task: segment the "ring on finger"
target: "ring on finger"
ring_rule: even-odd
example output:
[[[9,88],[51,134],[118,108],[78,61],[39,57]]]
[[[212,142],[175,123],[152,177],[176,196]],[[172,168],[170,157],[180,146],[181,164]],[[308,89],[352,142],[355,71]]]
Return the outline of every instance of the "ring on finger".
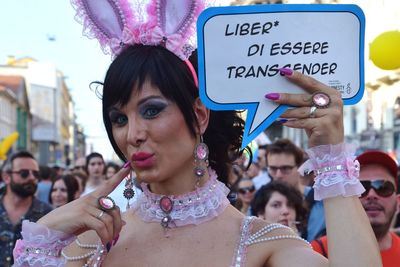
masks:
[[[320,91],[313,94],[311,100],[312,98],[312,104],[317,108],[326,108],[330,106],[331,100],[329,95],[323,92],[320,92]]]
[[[97,219],[102,219],[100,218],[104,215],[104,211],[102,209],[100,213],[99,214],[98,216],[97,214]]]
[[[107,196],[102,196],[98,198],[98,203],[99,205],[101,210],[105,211],[109,211],[115,208],[116,206],[115,202],[111,197]]]
[[[311,106],[309,114],[310,119],[311,118],[315,118],[315,113],[317,109],[317,107],[315,106]]]

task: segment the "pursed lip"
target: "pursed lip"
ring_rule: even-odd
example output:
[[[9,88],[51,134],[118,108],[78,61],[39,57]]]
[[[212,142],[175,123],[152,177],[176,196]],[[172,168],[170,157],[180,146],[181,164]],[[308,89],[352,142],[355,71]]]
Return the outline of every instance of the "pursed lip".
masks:
[[[133,161],[138,161],[145,160],[150,157],[152,156],[152,154],[144,152],[139,152],[132,154],[131,159]]]
[[[136,167],[141,168],[146,168],[151,167],[154,163],[154,159],[153,154],[152,154],[145,152],[140,152],[132,154],[131,158],[132,162]]]

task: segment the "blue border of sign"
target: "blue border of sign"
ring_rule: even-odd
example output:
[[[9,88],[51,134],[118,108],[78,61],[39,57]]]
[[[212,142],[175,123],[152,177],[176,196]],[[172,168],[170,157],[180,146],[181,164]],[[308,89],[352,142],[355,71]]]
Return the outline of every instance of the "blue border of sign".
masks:
[[[348,12],[354,14],[360,22],[360,46],[359,57],[360,75],[359,79],[360,83],[360,87],[356,95],[351,98],[342,100],[345,105],[350,105],[358,103],[362,99],[364,92],[364,47],[365,25],[365,16],[362,10],[359,6],[351,4],[340,4],[336,5],[328,4],[271,4],[269,5],[237,6],[217,7],[212,7],[205,10],[201,13],[198,19],[197,24],[198,52],[198,66],[200,98],[207,107],[214,110],[231,110],[244,109],[248,111],[247,118],[254,118],[258,107],[258,102],[254,102],[233,104],[224,104],[218,103],[212,100],[207,96],[206,82],[204,43],[204,33],[203,29],[206,23],[212,18],[219,15],[242,14],[265,13],[298,12]],[[255,129],[250,133],[251,126],[253,121],[250,123],[246,120],[243,138],[242,149],[278,118],[288,107],[287,105],[281,105],[273,112]]]

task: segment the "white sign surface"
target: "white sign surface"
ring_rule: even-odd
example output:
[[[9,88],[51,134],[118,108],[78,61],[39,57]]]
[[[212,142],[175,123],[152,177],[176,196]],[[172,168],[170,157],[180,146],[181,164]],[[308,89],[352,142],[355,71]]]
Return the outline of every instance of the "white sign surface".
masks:
[[[263,5],[208,8],[200,16],[198,22],[199,82],[201,100],[210,108],[217,110],[233,110],[244,109],[248,110],[242,147],[247,144],[278,118],[289,107],[282,105],[278,105],[265,99],[265,94],[275,92],[303,93],[302,89],[292,84],[279,74],[279,68],[287,67],[311,76],[340,91],[345,104],[355,104],[361,99],[364,91],[363,53],[365,20],[362,10],[354,5],[290,5]]]

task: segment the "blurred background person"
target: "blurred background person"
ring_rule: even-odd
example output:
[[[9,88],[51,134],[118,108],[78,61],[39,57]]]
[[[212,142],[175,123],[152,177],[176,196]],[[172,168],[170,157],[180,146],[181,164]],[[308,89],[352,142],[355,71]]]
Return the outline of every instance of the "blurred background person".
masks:
[[[372,150],[361,153],[357,158],[360,164],[360,171],[359,178],[366,191],[360,195],[360,201],[367,215],[373,231],[377,240],[382,260],[383,267],[398,267],[400,264],[400,237],[395,234],[390,228],[391,224],[400,204],[400,196],[397,192],[398,186],[397,162],[388,154],[379,150]],[[329,241],[326,235],[311,242],[313,249],[328,258],[328,253]]]
[[[117,164],[113,162],[109,162],[109,164],[108,162],[105,168],[105,178],[106,180],[110,178],[116,173],[120,170],[121,167]]]
[[[279,180],[287,183],[297,188],[301,192],[305,195],[310,188],[306,189],[304,185],[301,184],[300,179],[300,174],[298,171],[298,169],[303,162],[303,158],[304,154],[302,149],[297,146],[291,141],[288,139],[278,139],[271,144],[267,146],[266,155],[267,166],[268,172],[272,179],[275,181]]]
[[[47,166],[40,166],[39,169],[39,176],[40,176],[38,185],[36,193],[36,197],[40,200],[48,204],[50,204],[49,202],[49,198],[48,198],[51,188],[52,182],[56,175],[54,169]]]
[[[257,161],[253,161],[249,166],[249,167],[246,171],[246,177],[247,177],[252,180],[254,180],[252,179],[258,175],[259,175],[260,169],[260,167]]]
[[[74,164],[73,172],[74,171],[78,171],[82,172],[87,175],[86,166],[86,157],[81,157],[77,158]]]
[[[269,183],[271,181],[271,177],[268,173],[267,163],[266,156],[267,145],[262,145],[258,147],[256,156],[257,158],[257,162],[259,169],[259,170],[256,176],[252,179],[256,189],[257,191],[262,186]]]
[[[4,193],[6,186],[3,179],[3,168],[0,168],[0,195]]]
[[[86,185],[85,190],[82,195],[85,195],[92,192],[93,191],[105,180],[105,163],[103,157],[100,153],[95,152],[91,152],[86,158],[86,171],[88,175],[88,179]]]
[[[70,174],[77,180],[79,187],[78,191],[80,196],[82,195],[85,189],[86,184],[88,177],[86,174],[86,172],[78,171],[74,171]]]
[[[306,225],[307,211],[303,203],[303,196],[296,188],[286,183],[279,181],[274,181],[263,186],[257,191],[251,204],[252,215],[257,216],[265,220],[270,223],[279,223],[291,227],[295,232],[299,234],[304,230]]]
[[[51,190],[48,199],[53,208],[57,208],[70,202],[78,198],[79,198],[79,186],[78,182],[74,176],[70,175],[65,175],[57,177],[51,185]]]
[[[22,220],[27,220],[35,222],[52,210],[51,207],[47,204],[39,200],[34,196],[36,191],[39,177],[39,166],[36,160],[30,152],[26,151],[19,151],[12,155],[8,159],[4,168],[3,177],[6,188],[5,192],[0,195],[0,266],[4,267],[12,266],[14,260],[12,252],[15,245],[16,240],[21,239]]]
[[[53,170],[55,173],[55,177],[58,177],[64,175],[64,172],[66,168],[65,167],[63,164],[55,163],[50,165]]]
[[[307,219],[307,229],[302,233],[302,237],[310,242],[315,239],[326,234],[326,230],[323,201],[314,201],[314,190],[309,186],[303,185],[301,182],[301,175],[297,170],[304,161],[304,151],[288,139],[279,139],[267,146],[267,161],[268,171],[273,180],[285,182],[297,188],[302,194],[309,213]]]
[[[238,184],[237,192],[238,194],[238,198],[236,204],[236,208],[244,214],[250,216],[251,214],[251,209],[250,205],[255,193],[255,188],[254,184],[251,179],[245,177],[240,180]]]

